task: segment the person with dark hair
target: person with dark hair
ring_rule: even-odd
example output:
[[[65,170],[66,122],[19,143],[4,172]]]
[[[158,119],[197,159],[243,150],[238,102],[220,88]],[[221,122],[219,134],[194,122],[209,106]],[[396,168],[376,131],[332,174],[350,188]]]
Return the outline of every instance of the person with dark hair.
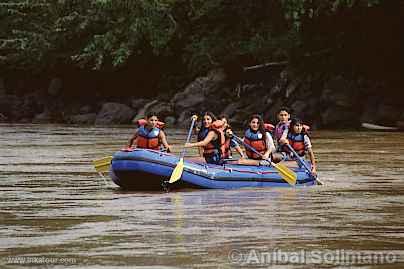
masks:
[[[308,152],[312,167],[312,173],[316,175],[316,162],[310,139],[303,124],[301,120],[297,118],[291,120],[288,130],[284,132],[280,140],[279,141],[282,146],[281,148],[283,156],[284,156],[284,160],[295,160],[296,158],[286,145],[289,144],[300,157],[304,157]]]
[[[199,142],[204,140],[208,134],[210,128],[212,123],[218,119],[216,117],[212,112],[208,111],[206,112],[205,112],[201,118],[202,118],[202,120],[200,128],[197,129],[198,133],[197,134],[197,141]],[[200,156],[203,157],[203,147],[199,147],[198,150]]]
[[[277,117],[279,121],[275,126],[275,128],[273,132],[276,143],[278,143],[280,138],[281,138],[284,131],[288,129],[289,128],[290,118],[290,110],[286,107],[282,107],[278,110]]]
[[[162,129],[163,123],[159,121],[156,113],[152,112],[149,112],[143,121],[139,120],[139,127],[133,135],[128,142],[127,147],[131,148],[136,140],[136,148],[143,148],[156,150],[160,150],[162,145],[163,145],[167,152],[171,152],[171,148],[167,141],[165,133]]]
[[[244,154],[240,146],[234,138],[232,138],[233,133],[231,129],[227,115],[223,114],[219,116],[219,118],[224,124],[225,144],[225,148],[224,159],[228,159],[232,158],[231,149],[233,148],[238,152],[242,159],[243,157],[244,159]]]
[[[185,146],[186,148],[193,147],[198,147],[198,148],[202,147],[203,151],[203,156],[207,163],[215,164],[219,164],[219,165],[223,163],[225,138],[224,133],[224,123],[220,120],[216,120],[210,123],[211,116],[205,113],[203,121],[203,126],[207,131],[207,132],[202,141],[202,136],[197,139],[201,141],[194,143],[186,143]]]
[[[260,165],[267,166],[271,165],[271,160],[272,154],[275,150],[274,142],[270,133],[265,130],[264,123],[260,115],[255,114],[250,117],[249,121],[249,125],[245,132],[243,142],[256,150],[260,155],[251,150],[247,147],[245,147],[248,159],[240,159],[238,163],[240,164],[255,165]]]

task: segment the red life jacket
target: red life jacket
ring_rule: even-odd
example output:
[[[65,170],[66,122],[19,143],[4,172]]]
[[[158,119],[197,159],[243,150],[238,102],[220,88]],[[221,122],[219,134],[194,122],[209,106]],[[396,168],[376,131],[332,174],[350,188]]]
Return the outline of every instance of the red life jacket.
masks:
[[[136,142],[137,148],[143,148],[156,150],[160,150],[161,141],[160,141],[159,137],[160,129],[158,128],[152,128],[151,130],[147,130],[144,125],[140,126],[137,133],[137,137]]]
[[[265,137],[266,133],[264,135],[259,132],[260,131],[254,132],[249,128],[245,131],[244,140],[244,142],[255,149],[259,153],[263,154],[266,152],[267,148]],[[246,147],[246,153],[249,158],[259,160],[257,159],[262,159],[261,156],[250,150]]]
[[[220,120],[217,120],[212,123],[210,129],[209,127],[209,131],[214,131],[217,135],[218,139],[210,141],[207,145],[203,147],[203,155],[206,156],[212,155],[219,152],[222,157],[222,159],[225,154],[225,137],[223,129],[224,122]]]
[[[275,126],[269,123],[264,123],[264,129],[269,132],[272,132],[274,130]]]
[[[305,134],[302,133],[298,134],[292,134],[290,131],[287,136],[288,142],[289,140],[289,145],[294,149],[299,156],[303,157],[305,154],[306,150],[305,146],[304,139]],[[290,153],[290,150],[285,146],[284,148],[286,152]]]

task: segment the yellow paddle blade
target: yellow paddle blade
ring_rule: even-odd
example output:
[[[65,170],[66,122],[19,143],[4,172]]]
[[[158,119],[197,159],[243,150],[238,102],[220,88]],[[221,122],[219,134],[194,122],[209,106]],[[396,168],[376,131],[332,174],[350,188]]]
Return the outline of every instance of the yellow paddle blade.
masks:
[[[169,183],[173,183],[180,179],[184,168],[184,161],[181,157],[177,165],[173,171],[170,178]]]
[[[297,177],[296,173],[291,170],[286,166],[278,163],[279,164],[274,164],[274,166],[279,173],[285,181],[291,185],[295,185],[296,183]]]
[[[112,161],[112,156],[108,156],[100,159],[94,160],[93,159],[93,164],[96,171],[99,172],[108,172],[110,167],[111,159]]]

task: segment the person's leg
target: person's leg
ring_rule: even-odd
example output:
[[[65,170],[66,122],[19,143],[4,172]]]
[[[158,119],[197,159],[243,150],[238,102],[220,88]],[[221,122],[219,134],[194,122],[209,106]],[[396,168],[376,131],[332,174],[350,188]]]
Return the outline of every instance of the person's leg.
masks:
[[[284,155],[283,154],[279,152],[280,153],[272,153],[272,160],[274,163],[278,163],[285,159]]]
[[[239,159],[237,162],[238,164],[245,165],[252,165],[259,166],[260,164],[260,160],[248,159],[241,158],[243,159]]]
[[[206,162],[205,158],[201,157],[186,157],[185,160],[196,163],[206,163]]]
[[[295,168],[299,167],[297,163],[294,158],[291,157],[288,153],[282,152],[281,152],[283,157],[282,161],[281,161],[283,165],[284,165],[290,168]]]
[[[204,155],[205,159],[207,163],[221,165],[223,162],[219,153],[215,153],[208,155]]]

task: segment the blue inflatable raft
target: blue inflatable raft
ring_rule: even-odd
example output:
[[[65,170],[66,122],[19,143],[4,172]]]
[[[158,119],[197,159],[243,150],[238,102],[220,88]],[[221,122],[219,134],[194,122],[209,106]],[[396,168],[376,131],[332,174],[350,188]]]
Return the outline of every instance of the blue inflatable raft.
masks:
[[[223,189],[232,189],[250,187],[289,187],[290,185],[285,181],[282,178],[274,168],[261,166],[252,166],[229,164],[217,165],[195,162],[184,160],[184,170],[181,179],[168,187],[173,188],[185,188],[189,187],[198,188]],[[145,149],[136,149],[132,151],[120,151],[114,154],[111,164],[110,175],[114,183],[127,190],[161,190],[164,184],[170,177],[180,158],[174,155],[163,152]],[[308,186],[317,184],[315,179],[302,168],[296,168],[292,169],[297,175],[296,186]]]

